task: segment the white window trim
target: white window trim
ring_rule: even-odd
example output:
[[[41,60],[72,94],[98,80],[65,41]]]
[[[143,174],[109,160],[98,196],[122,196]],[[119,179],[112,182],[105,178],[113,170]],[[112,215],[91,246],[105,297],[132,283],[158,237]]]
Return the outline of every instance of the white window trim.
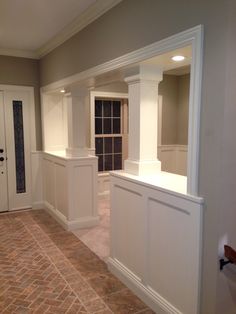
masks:
[[[192,45],[192,60],[191,67],[190,88],[189,111],[189,125],[188,130],[189,139],[191,139],[188,144],[187,188],[187,193],[191,195],[198,196],[199,168],[199,152],[200,122],[201,100],[202,71],[203,55],[203,25],[199,25],[192,28],[169,37],[129,53],[117,58],[94,67],[45,86],[41,88],[42,92],[57,90],[71,84],[91,78],[135,63],[140,62],[153,57],[188,45]]]
[[[95,115],[94,111],[95,105],[94,107],[96,97],[107,98],[111,98],[128,99],[128,94],[124,93],[105,92],[101,91],[90,91],[90,143],[91,149],[94,149],[95,151]]]

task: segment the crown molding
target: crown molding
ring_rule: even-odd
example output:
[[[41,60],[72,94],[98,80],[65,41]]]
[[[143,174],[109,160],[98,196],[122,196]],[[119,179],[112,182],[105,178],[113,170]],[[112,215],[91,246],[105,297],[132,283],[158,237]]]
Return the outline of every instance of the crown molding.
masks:
[[[26,58],[37,59],[41,58],[60,45],[77,33],[91,23],[108,11],[123,0],[98,0],[81,14],[68,25],[63,29],[48,42],[44,45],[38,49],[34,51],[26,50],[10,49],[0,48],[0,55],[1,55]]]
[[[122,1],[123,0],[98,0],[75,19],[61,31],[55,36],[47,43],[37,50],[36,51],[37,56],[40,58],[44,56],[57,47],[63,43],[77,33],[91,23]]]
[[[0,48],[0,55],[7,56],[18,57],[34,59],[39,59],[39,57],[37,53],[33,51],[27,50],[9,49],[4,48]]]

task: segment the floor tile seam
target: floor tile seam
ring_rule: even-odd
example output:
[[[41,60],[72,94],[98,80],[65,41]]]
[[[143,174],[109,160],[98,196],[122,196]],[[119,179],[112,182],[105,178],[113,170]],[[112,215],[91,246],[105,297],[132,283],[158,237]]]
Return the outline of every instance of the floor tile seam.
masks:
[[[11,305],[13,305],[18,306],[13,303],[18,299],[16,296],[7,307],[5,310]],[[27,300],[26,301],[31,303],[30,304],[29,306],[32,305],[33,301],[30,302],[31,301]],[[23,222],[21,220],[21,223],[25,229],[25,226]],[[26,229],[27,232],[25,233],[29,234],[29,231]],[[5,289],[4,291],[1,295],[5,292],[7,291]],[[14,287],[14,286],[10,285],[10,287]],[[23,294],[25,290],[24,288],[24,291],[21,293]],[[20,299],[21,295],[19,295],[19,297]],[[16,287],[18,286],[15,286],[15,288]],[[22,307],[24,307],[23,305]],[[9,288],[8,289],[9,291]]]
[[[93,300],[99,299],[104,303],[108,310],[112,311],[111,310],[107,304],[105,303],[103,299],[105,296],[100,296],[96,291],[91,285],[89,282],[89,279],[97,277],[97,276],[92,277],[88,279],[88,278],[81,274],[74,266],[64,253],[53,241],[48,234],[47,235],[38,223],[34,221],[34,225],[35,223],[39,229],[40,232],[39,233],[43,234],[56,249],[70,264],[77,274],[78,272],[81,277],[87,284],[90,288],[97,296],[97,298]],[[53,260],[52,260],[43,247],[42,247],[37,239],[33,233],[33,237],[35,238],[39,245],[50,260],[61,276],[67,283],[77,296],[78,297],[77,293],[74,290],[61,272],[59,268],[58,268]],[[109,296],[112,294],[128,289],[127,287],[124,288],[111,294],[107,294],[106,296]],[[89,251],[94,252],[84,243],[83,243]],[[104,262],[102,259],[95,254],[100,260]],[[80,299],[79,299],[81,303],[82,303]]]
[[[144,309],[136,312],[133,314],[141,314],[145,312],[143,311],[151,310],[152,312],[152,309],[147,307]]]
[[[107,294],[101,297],[103,299],[107,297],[109,297],[122,292],[126,290],[132,291],[127,287],[126,287],[122,289],[111,293],[109,294]]]
[[[62,278],[68,285],[70,288],[75,294],[79,300],[82,306],[87,310],[87,308],[84,302],[82,302],[80,298],[76,292],[72,287],[71,285],[66,279],[60,271],[60,270],[56,265],[52,259],[50,257],[45,251],[43,247],[40,244],[34,235],[35,234],[32,234],[31,230],[28,229],[27,226],[26,227],[31,234],[35,239],[40,248],[43,250],[51,262],[57,270]],[[69,261],[71,265],[75,270],[77,272],[81,275],[80,273],[68,259],[61,250],[59,250],[53,242],[48,235],[47,236],[49,239],[62,255]],[[94,291],[97,296],[97,299],[100,299],[107,309],[110,310],[110,309],[106,303],[104,301],[91,286],[89,283],[89,287]],[[44,232],[40,226],[39,227],[44,234]],[[95,313],[93,312],[89,312],[88,310],[88,313]],[[83,279],[84,279],[82,276],[80,277]]]
[[[64,253],[53,241],[43,230],[38,224],[41,233],[45,234],[45,235],[56,249],[57,249],[59,253],[65,257],[65,258],[70,264],[77,274],[78,272],[79,274],[83,280],[84,281],[85,281],[92,291],[96,294],[97,298],[95,299],[101,299],[108,309],[109,310],[111,310],[105,302],[104,303],[103,297],[101,297],[91,285],[89,282],[89,279],[93,278],[98,277],[96,276],[89,278],[86,277],[78,271],[67,257]],[[78,296],[77,294],[68,282],[64,276],[61,272],[59,268],[57,267],[55,263],[45,251],[43,247],[42,248],[42,249],[59,272],[60,274],[63,278],[69,285],[70,287],[76,294]],[[90,248],[86,246],[87,249],[93,253]],[[123,289],[122,290],[128,289],[127,287]],[[40,242],[39,245],[41,248]],[[121,291],[120,289],[119,291]],[[37,242],[37,239],[36,240]],[[102,259],[101,260],[102,262]]]
[[[75,303],[76,299],[75,299],[65,313],[65,314],[68,313],[68,312],[72,307]]]
[[[64,277],[61,273],[60,271],[48,254],[46,253],[43,247],[42,247],[37,239],[31,231],[26,225],[24,225],[27,230],[35,240],[40,249],[41,249],[50,261],[51,263],[57,271],[57,272],[59,275],[68,286],[70,287],[71,291],[73,291],[78,298],[77,292],[76,294],[74,290],[73,290],[71,286]],[[40,305],[34,310],[37,311],[37,310],[40,306]],[[46,314],[49,309],[46,309],[48,310],[45,312]],[[47,236],[49,238],[50,242],[52,240]],[[80,300],[79,300],[83,306],[84,306]],[[40,292],[40,295],[42,292],[44,291]],[[43,232],[42,229],[41,232]],[[75,302],[74,300],[73,304]],[[44,301],[43,304],[45,304]],[[39,227],[41,230],[40,226]]]

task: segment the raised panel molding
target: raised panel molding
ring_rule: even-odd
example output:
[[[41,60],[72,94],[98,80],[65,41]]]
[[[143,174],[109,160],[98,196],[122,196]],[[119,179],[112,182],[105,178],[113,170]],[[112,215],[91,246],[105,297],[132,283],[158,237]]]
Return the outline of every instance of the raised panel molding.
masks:
[[[202,226],[203,199],[161,188],[154,184],[145,183],[135,176],[128,175],[123,172],[111,172],[111,253],[108,262],[109,269],[117,276],[157,313],[194,314],[199,314],[201,275],[201,256],[202,242],[201,238]]]
[[[97,158],[92,156],[80,158],[71,158],[59,156],[53,153],[46,153],[42,153],[44,190],[43,191],[43,201],[44,207],[66,230],[73,230],[79,228],[85,228],[97,225],[99,221],[97,210]]]
[[[158,156],[162,164],[162,171],[165,171],[175,173],[180,175],[187,176],[187,162],[188,146],[186,145],[162,145],[158,146]]]

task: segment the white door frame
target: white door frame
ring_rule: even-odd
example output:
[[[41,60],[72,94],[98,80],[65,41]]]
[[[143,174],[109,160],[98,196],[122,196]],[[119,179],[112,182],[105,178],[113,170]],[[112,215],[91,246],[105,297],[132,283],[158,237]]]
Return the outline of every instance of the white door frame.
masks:
[[[29,121],[30,139],[30,153],[35,152],[36,150],[36,130],[35,125],[36,127],[35,120],[35,108],[34,91],[34,87],[14,85],[8,85],[0,84],[0,91],[2,91],[4,96],[4,92],[28,92],[29,94],[29,115],[30,123]],[[33,194],[32,179],[32,162],[31,153],[30,155],[30,171],[31,169],[30,178],[30,183],[32,192]]]
[[[35,116],[35,108],[34,91],[34,87],[25,86],[13,85],[8,85],[0,84],[0,91],[13,91],[11,92],[18,91],[28,91],[30,96],[30,140],[30,144],[31,152],[37,151],[36,150],[36,135]]]
[[[203,51],[203,28],[202,24],[169,37],[137,50],[126,54],[122,56],[84,71],[47,85],[41,88],[41,94],[62,89],[71,84],[79,82],[126,66],[143,61],[149,58],[186,46],[191,45],[192,49],[191,76],[190,81],[189,117],[188,131],[189,139],[191,139],[188,144],[187,188],[187,193],[191,195],[198,196],[199,166],[199,148],[200,126],[201,95],[202,75]]]

